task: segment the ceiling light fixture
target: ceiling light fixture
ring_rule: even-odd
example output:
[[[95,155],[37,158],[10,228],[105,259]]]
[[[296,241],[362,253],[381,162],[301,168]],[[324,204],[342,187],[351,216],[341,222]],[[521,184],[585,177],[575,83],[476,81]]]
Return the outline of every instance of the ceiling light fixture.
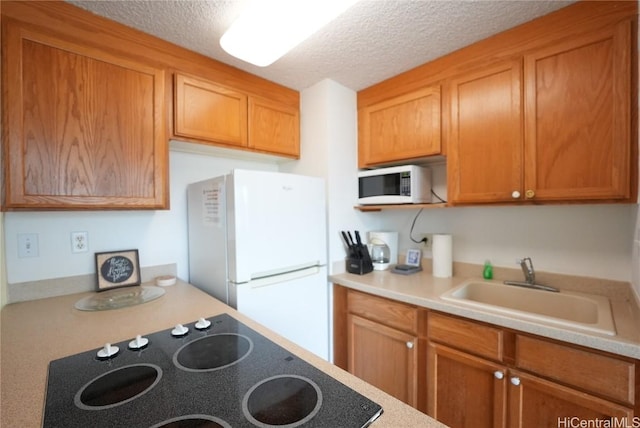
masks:
[[[244,11],[224,34],[220,40],[220,45],[226,52],[235,57],[255,65],[263,67],[270,65],[322,27],[341,14],[359,0],[251,0]]]

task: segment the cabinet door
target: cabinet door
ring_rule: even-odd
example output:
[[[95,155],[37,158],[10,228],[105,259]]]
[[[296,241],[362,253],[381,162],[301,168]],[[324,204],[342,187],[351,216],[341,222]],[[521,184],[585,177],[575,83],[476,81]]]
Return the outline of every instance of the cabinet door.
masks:
[[[631,79],[631,23],[623,22],[615,26],[539,50],[525,57],[526,103],[525,107],[526,125],[525,151],[526,165],[525,187],[529,197],[538,200],[624,199],[630,197],[631,103],[630,91]]]
[[[454,428],[468,427],[473,428],[489,427],[494,428],[505,427],[506,417],[506,369],[502,366],[444,346],[429,342],[428,351],[428,414],[444,424]]]
[[[272,101],[251,96],[249,100],[248,137],[248,146],[252,149],[298,158],[300,153],[299,109]]]
[[[450,202],[456,203],[509,201],[520,198],[523,176],[523,150],[521,93],[522,89],[522,66],[520,60],[508,62],[460,76],[450,81],[450,121],[451,131],[448,149],[448,181]]]
[[[164,75],[162,70],[112,55],[105,51],[69,42],[54,35],[28,30],[15,23],[3,20],[3,85],[5,93],[3,105],[6,182],[5,201],[7,208],[41,208],[70,209],[103,207],[110,208],[164,208],[168,205],[167,174],[168,145],[165,138]]]
[[[417,353],[418,341],[416,337],[378,323],[350,314],[347,319],[348,329],[348,371],[356,376],[377,387],[404,402],[414,407],[418,406],[417,367],[418,362]]]
[[[364,108],[360,114],[359,162],[361,166],[365,166],[411,159],[441,154],[441,111],[440,86],[426,88],[381,102]]]
[[[591,421],[590,426],[632,426],[634,413],[631,409],[622,406],[558,384],[516,371],[511,371],[508,382],[509,394],[509,427],[518,428],[527,428],[573,426],[588,426],[579,424]],[[600,421],[600,425],[594,425],[596,421]]]
[[[174,92],[174,134],[179,137],[190,138],[235,146],[247,147],[247,95],[207,80],[198,79],[176,73]]]

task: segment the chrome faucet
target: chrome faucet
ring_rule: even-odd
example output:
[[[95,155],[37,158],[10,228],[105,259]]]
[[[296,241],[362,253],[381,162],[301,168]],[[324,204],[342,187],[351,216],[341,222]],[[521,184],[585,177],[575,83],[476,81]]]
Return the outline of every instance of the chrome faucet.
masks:
[[[520,262],[521,268],[525,277],[525,281],[531,285],[535,284],[535,271],[532,263],[531,258],[527,257],[520,260]]]
[[[519,286],[529,288],[554,292],[560,292],[557,288],[550,286],[540,284],[536,284],[535,279],[535,272],[531,258],[527,257],[520,260],[519,261],[522,270],[526,281],[504,281],[504,284],[509,285]]]

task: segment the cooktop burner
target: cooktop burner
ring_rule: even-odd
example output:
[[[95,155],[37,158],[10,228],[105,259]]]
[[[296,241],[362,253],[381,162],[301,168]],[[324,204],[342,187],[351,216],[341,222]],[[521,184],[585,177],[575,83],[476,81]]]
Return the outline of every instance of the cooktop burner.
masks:
[[[253,342],[248,337],[235,334],[216,334],[209,336],[201,337],[181,347],[173,357],[174,364],[181,369],[189,371],[202,371],[222,369],[238,362],[247,356],[253,350]]]
[[[383,412],[380,406],[297,357],[227,314],[209,318],[210,327],[199,328],[204,320],[184,325],[189,330],[176,329],[157,332],[136,340],[110,345],[50,362],[43,427],[144,427],[148,428],[173,427],[334,427],[366,427]]]
[[[79,390],[74,399],[75,404],[80,408],[86,410],[99,410],[117,406],[132,400],[145,393],[155,386],[161,380],[162,370],[158,366],[147,364],[139,364],[122,367],[108,372],[91,381]]]

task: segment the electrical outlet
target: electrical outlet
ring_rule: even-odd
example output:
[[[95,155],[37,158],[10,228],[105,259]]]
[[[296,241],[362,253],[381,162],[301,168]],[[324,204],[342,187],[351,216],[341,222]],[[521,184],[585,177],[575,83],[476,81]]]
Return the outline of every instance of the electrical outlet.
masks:
[[[38,257],[39,253],[38,234],[32,233],[18,233],[18,257],[23,258]]]
[[[80,253],[89,251],[88,244],[88,234],[85,230],[81,232],[71,232],[71,241],[72,253]]]
[[[432,248],[433,234],[422,234],[422,239],[426,239],[426,243],[424,240],[422,243],[423,249],[426,250],[431,250]]]

